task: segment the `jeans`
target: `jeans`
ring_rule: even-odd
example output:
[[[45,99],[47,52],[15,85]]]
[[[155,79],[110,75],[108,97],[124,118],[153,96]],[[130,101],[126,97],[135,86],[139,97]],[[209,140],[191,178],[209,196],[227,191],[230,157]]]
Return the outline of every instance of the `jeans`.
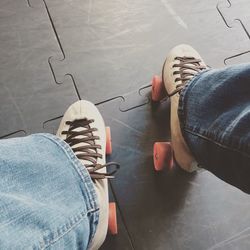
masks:
[[[74,154],[70,147],[63,141],[53,135],[45,134],[37,134],[22,138],[0,140],[0,249],[88,249],[95,234],[99,220],[99,210],[96,191],[88,172]],[[197,75],[188,83],[180,94],[179,107],[179,116],[183,135],[197,161],[205,168],[224,180],[236,186],[246,192],[250,193],[250,73],[250,63],[218,70],[206,70]]]
[[[178,113],[183,136],[186,142],[197,161],[202,167],[210,171],[218,177],[227,182],[237,187],[245,192],[250,193],[250,64],[243,64],[222,69],[212,69],[204,71],[197,75],[190,81],[187,84],[180,94]]]
[[[1,175],[0,186],[0,249],[87,249],[95,233],[99,217],[99,211],[96,193],[94,186],[88,172],[76,157],[70,147],[63,141],[53,135],[45,134],[37,134],[22,138],[8,139],[0,141],[0,171]]]

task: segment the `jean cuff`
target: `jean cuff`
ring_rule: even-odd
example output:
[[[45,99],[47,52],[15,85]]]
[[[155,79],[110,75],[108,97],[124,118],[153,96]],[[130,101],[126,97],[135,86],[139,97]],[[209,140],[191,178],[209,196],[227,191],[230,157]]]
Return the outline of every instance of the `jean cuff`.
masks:
[[[188,81],[182,90],[181,90],[179,98],[178,111],[178,115],[181,131],[184,137],[184,130],[186,126],[185,122],[186,120],[186,111],[185,106],[186,102],[186,98],[188,95],[188,93],[203,74],[211,70],[210,68],[208,69],[203,70],[195,75],[192,79]]]
[[[94,237],[99,219],[99,207],[97,194],[95,189],[94,184],[87,169],[86,168],[80,161],[76,156],[70,146],[64,141],[58,137],[54,135],[46,133],[39,133],[41,134],[36,134],[32,136],[42,136],[52,141],[60,147],[64,152],[67,156],[70,161],[71,161],[74,168],[80,177],[84,186],[84,190],[86,190],[83,195],[86,203],[87,209],[89,210],[96,211],[93,214],[91,225],[93,225],[93,227],[91,231],[90,239],[90,243]]]

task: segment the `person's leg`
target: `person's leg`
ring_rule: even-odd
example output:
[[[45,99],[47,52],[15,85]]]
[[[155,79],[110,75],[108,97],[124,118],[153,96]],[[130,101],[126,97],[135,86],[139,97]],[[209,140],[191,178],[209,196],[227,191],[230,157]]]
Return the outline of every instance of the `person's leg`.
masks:
[[[0,249],[43,249],[47,248],[56,249],[87,249],[95,234],[99,216],[99,209],[98,200],[94,186],[88,172],[74,154],[68,144],[53,135],[45,134],[38,134],[21,138],[9,139],[0,141],[0,241]]]
[[[108,194],[108,187],[107,178],[112,178],[119,165],[113,162],[106,163],[106,138],[105,125],[102,117],[95,105],[87,101],[82,100],[71,105],[65,113],[61,121],[59,128],[57,132],[57,136],[69,144],[76,156],[89,172],[94,184],[95,189],[98,197],[98,204],[100,209],[99,214],[99,221],[95,235],[90,247],[92,249],[98,249],[105,240],[108,228],[109,209]],[[112,172],[107,173],[106,167],[112,166],[117,168]]]
[[[197,166],[201,166],[209,170],[222,179],[241,189],[246,192],[250,192],[250,182],[248,181],[250,176],[250,132],[249,128],[250,120],[250,65],[248,64],[235,66],[217,70],[208,69],[199,54],[192,47],[185,45],[181,45],[172,49],[167,58],[163,68],[163,80],[171,101],[171,134],[174,152],[176,160],[182,168],[189,171],[193,169]]]
[[[198,75],[188,83],[180,95],[179,110],[179,116],[183,135],[191,151],[198,162],[205,168],[213,173],[220,178],[250,194],[250,64],[243,64],[222,69],[206,71]]]
[[[0,184],[0,249],[27,249],[31,248],[38,249],[50,248],[55,249],[98,249],[105,239],[107,231],[109,214],[107,178],[112,178],[119,165],[113,162],[105,163],[106,139],[105,126],[101,115],[95,105],[86,101],[78,101],[70,106],[63,118],[57,133],[57,137],[49,134],[39,134],[26,137],[0,141],[0,171],[1,175]],[[106,168],[112,165],[117,168],[111,172],[107,173]],[[116,226],[114,222],[111,229],[115,234]]]

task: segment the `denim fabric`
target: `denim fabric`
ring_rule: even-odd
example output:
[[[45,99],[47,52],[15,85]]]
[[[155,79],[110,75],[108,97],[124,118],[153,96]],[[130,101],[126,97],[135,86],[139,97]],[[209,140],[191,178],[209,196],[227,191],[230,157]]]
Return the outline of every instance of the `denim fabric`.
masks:
[[[216,70],[214,69],[204,71],[197,75],[185,86],[180,95],[178,112],[183,135],[188,145],[198,162],[205,168],[213,173],[220,178],[250,194],[250,64],[243,64]]]
[[[63,141],[53,135],[45,134],[37,134],[28,137],[2,140],[0,142],[0,226],[0,249],[87,249],[88,246],[95,233],[99,215],[99,211],[95,189],[88,172],[76,157],[70,147]]]

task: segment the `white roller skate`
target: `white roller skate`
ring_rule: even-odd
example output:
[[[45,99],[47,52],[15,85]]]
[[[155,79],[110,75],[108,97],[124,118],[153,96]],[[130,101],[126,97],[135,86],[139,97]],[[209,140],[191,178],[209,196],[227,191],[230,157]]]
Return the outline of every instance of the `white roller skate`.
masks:
[[[90,102],[82,100],[71,105],[65,113],[61,121],[59,128],[56,135],[67,143],[68,143],[77,157],[88,171],[93,181],[97,193],[100,210],[99,215],[99,221],[95,235],[92,244],[91,249],[98,249],[105,240],[107,231],[109,230],[111,234],[117,234],[116,210],[115,203],[108,203],[108,186],[107,179],[112,178],[115,171],[119,168],[119,164],[112,162],[106,164],[106,154],[111,154],[112,150],[110,130],[109,126],[105,129],[104,121],[96,106]],[[112,164],[116,169],[110,173],[107,173],[107,167],[111,166]]]

